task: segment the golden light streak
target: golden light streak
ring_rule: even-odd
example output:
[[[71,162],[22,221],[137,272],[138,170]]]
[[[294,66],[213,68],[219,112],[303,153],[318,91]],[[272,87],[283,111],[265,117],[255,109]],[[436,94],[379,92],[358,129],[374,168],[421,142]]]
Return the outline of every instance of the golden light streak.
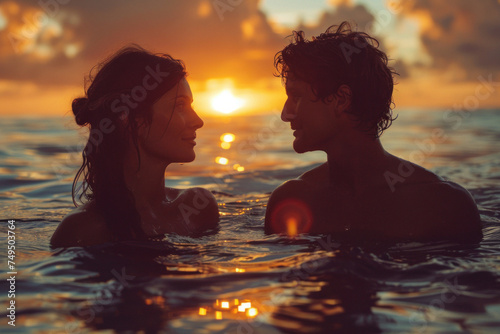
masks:
[[[207,309],[200,307],[199,310],[199,315],[206,315],[207,313]]]
[[[222,318],[222,312],[220,311],[216,311],[215,313],[215,317],[217,320],[221,320]]]
[[[221,304],[221,308],[228,309],[229,309],[229,302],[225,301],[224,300]]]

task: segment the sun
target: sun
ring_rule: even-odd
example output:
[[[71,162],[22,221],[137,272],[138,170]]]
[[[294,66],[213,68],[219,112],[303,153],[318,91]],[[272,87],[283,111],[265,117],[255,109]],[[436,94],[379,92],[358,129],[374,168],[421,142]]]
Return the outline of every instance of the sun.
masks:
[[[212,98],[211,104],[213,109],[221,113],[225,114],[229,114],[242,107],[244,103],[243,99],[235,97],[228,88]]]

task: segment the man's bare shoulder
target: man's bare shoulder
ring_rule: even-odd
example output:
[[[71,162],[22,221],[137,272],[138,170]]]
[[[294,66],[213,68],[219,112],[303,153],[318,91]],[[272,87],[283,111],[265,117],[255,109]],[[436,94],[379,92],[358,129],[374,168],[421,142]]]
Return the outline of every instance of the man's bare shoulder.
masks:
[[[444,179],[423,167],[409,161],[391,155],[390,163],[388,163],[384,172],[383,173],[383,183],[393,192],[398,189],[409,185],[413,185],[433,183],[444,181]]]
[[[271,195],[269,200],[268,207],[274,202],[288,198],[303,198],[308,196],[312,194],[316,190],[316,185],[305,180],[299,178],[286,181],[274,190]]]
[[[475,207],[476,207],[475,203],[470,193],[463,187],[456,183],[449,181],[422,167],[413,163],[400,159],[406,166],[407,170],[412,172],[402,182],[392,189],[393,193],[406,199],[410,196],[415,199],[425,197],[443,205],[455,205],[459,202],[467,202],[469,207],[471,203]]]
[[[402,187],[393,194],[397,197],[397,203],[399,203],[399,207],[403,209],[413,222],[414,237],[421,240],[455,240],[478,241],[482,238],[482,225],[477,206],[471,194],[464,188],[456,183],[442,180],[442,181],[419,183],[415,183]]]
[[[328,163],[324,163],[306,172],[299,176],[296,180],[302,181],[306,182],[310,184],[324,184],[324,180],[328,180],[329,176]]]
[[[287,181],[274,191],[269,200],[265,226],[268,233],[276,232],[276,224],[272,224],[274,211],[285,201],[297,199],[294,203],[305,202],[310,207],[315,218],[313,230],[326,233],[334,229],[334,225],[343,219],[351,222],[354,227],[357,216],[360,225],[359,234],[363,238],[368,230],[382,239],[448,240],[479,241],[482,236],[482,227],[477,207],[471,194],[464,188],[456,183],[444,179],[422,167],[398,158],[393,165],[396,169],[398,163],[404,163],[406,178],[394,188],[382,180],[380,184],[369,187],[354,200],[327,187],[328,173],[327,166],[322,165],[306,173],[297,179]],[[362,225],[368,221],[378,223],[368,226]]]
[[[449,181],[441,181],[439,182],[435,182],[422,185],[421,193],[425,194],[428,198],[428,200],[434,201],[443,208],[443,210],[451,211],[455,212],[455,216],[459,217],[470,212],[477,213],[477,206],[471,194],[463,187],[456,183]]]
[[[111,236],[108,230],[104,219],[97,209],[93,202],[87,202],[67,214],[56,229],[50,241],[51,245],[54,247],[61,247],[84,246],[103,243],[111,240]]]
[[[324,163],[319,166],[312,169],[304,173],[297,178],[286,181],[275,189],[272,193],[269,202],[268,206],[274,202],[285,198],[294,197],[303,197],[305,193],[307,193],[316,188],[319,184],[325,185],[325,180],[328,180],[328,167],[327,163]]]
[[[396,187],[402,185],[437,182],[444,181],[444,179],[423,167],[411,162],[398,157],[392,156],[392,160],[387,167],[383,178],[381,178],[380,184],[375,181],[374,185],[379,184],[390,185],[391,182],[394,182]],[[329,170],[328,163],[324,163],[306,172],[297,178],[296,181],[305,181],[302,183],[297,183],[294,185],[300,185],[307,186],[307,184],[323,187],[329,180]]]
[[[280,211],[279,208],[284,203],[294,206],[298,203],[309,203],[312,197],[317,197],[318,189],[315,183],[309,178],[304,179],[302,176],[297,179],[288,180],[274,190],[269,199],[267,206],[265,218],[265,229],[266,233],[278,233],[282,232],[281,228],[273,227],[273,221],[277,221],[274,217],[276,211]]]
[[[328,180],[328,167],[326,163],[321,165],[306,172],[295,179],[288,180],[276,188],[271,195],[268,206],[279,200],[292,197],[303,197],[318,189],[318,185],[326,185],[325,180]]]

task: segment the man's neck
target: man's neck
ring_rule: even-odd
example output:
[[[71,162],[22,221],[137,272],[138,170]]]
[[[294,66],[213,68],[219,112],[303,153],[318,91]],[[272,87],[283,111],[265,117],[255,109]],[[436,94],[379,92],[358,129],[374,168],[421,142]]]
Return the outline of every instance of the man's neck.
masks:
[[[383,174],[389,155],[384,149],[379,139],[374,139],[367,136],[357,136],[350,138],[346,138],[343,143],[333,143],[326,149],[329,169],[330,185],[341,191],[354,194],[359,194],[369,187],[379,185],[383,180]]]

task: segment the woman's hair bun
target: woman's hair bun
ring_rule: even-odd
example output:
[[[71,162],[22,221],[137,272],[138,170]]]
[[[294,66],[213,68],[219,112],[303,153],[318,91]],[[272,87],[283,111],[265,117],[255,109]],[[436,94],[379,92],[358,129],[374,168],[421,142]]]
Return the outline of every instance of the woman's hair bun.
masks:
[[[77,124],[82,126],[85,125],[90,122],[89,115],[88,100],[89,99],[85,97],[81,97],[73,100],[72,105],[72,110],[75,117],[75,120]]]

